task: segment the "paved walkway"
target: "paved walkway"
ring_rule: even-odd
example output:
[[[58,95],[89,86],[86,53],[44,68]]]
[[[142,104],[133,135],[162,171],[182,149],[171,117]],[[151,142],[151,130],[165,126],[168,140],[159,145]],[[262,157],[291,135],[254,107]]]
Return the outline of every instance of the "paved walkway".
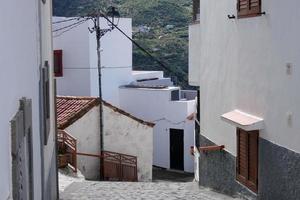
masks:
[[[199,187],[197,183],[193,182],[182,183],[170,182],[149,182],[145,183],[139,182],[132,183],[120,182],[93,182],[86,181],[82,182],[77,182],[73,183],[60,195],[60,199],[65,200],[83,200],[87,199],[92,200],[99,200],[97,199],[106,200],[160,200],[200,200],[229,200],[233,199],[233,198],[220,194],[204,188]]]
[[[153,182],[192,182],[194,179],[194,174],[191,173],[179,172],[167,170],[154,167],[153,170]]]

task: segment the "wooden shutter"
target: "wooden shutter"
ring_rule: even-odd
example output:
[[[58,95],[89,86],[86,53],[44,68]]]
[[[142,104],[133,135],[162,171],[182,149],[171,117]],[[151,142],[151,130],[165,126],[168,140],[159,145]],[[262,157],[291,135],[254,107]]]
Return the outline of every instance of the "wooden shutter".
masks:
[[[54,71],[55,77],[62,77],[63,75],[63,54],[62,50],[54,50]]]
[[[256,16],[261,15],[261,0],[238,0],[237,5],[238,17],[241,18],[248,17],[252,17]]]
[[[237,161],[236,165],[237,169],[237,180],[246,186],[250,189],[255,192],[257,192],[258,180],[258,139],[259,133],[258,131],[254,131],[248,132],[241,129],[237,129]]]

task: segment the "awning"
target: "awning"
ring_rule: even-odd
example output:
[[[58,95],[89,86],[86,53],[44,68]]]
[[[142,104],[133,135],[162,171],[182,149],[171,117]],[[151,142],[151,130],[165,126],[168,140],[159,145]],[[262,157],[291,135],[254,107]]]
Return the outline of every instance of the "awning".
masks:
[[[243,112],[239,110],[236,110],[229,112],[222,115],[221,118],[222,120],[246,131],[259,130],[263,129],[264,127],[264,121],[263,119],[253,115]]]

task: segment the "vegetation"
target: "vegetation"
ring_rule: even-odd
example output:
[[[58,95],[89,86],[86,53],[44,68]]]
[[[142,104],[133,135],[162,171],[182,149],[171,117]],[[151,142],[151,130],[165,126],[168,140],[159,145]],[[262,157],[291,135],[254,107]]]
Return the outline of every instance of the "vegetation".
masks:
[[[122,17],[131,17],[133,21],[134,40],[144,47],[167,66],[169,70],[164,70],[167,76],[171,76],[176,83],[184,88],[189,88],[188,83],[188,25],[191,19],[192,0],[115,0],[114,3],[118,7]],[[102,9],[108,6],[107,1],[95,0],[54,0],[54,15],[59,16],[84,16],[100,7]],[[134,46],[133,64],[134,70],[163,70],[163,68],[137,48]]]

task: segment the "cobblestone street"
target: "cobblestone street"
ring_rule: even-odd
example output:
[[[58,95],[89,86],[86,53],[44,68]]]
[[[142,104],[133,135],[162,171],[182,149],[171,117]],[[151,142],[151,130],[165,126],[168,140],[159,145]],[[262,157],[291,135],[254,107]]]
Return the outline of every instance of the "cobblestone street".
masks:
[[[105,200],[131,200],[135,199],[144,200],[172,200],[179,199],[186,200],[184,199],[191,200],[201,199],[206,200],[229,200],[233,198],[214,192],[208,189],[199,187],[197,183],[193,182],[182,183],[170,182],[160,182],[154,183],[150,182],[144,183],[138,182],[140,183],[112,182],[93,182],[86,181],[82,182],[77,182],[73,183],[60,195],[60,199],[65,200],[79,200],[90,199],[94,200],[98,199]]]

